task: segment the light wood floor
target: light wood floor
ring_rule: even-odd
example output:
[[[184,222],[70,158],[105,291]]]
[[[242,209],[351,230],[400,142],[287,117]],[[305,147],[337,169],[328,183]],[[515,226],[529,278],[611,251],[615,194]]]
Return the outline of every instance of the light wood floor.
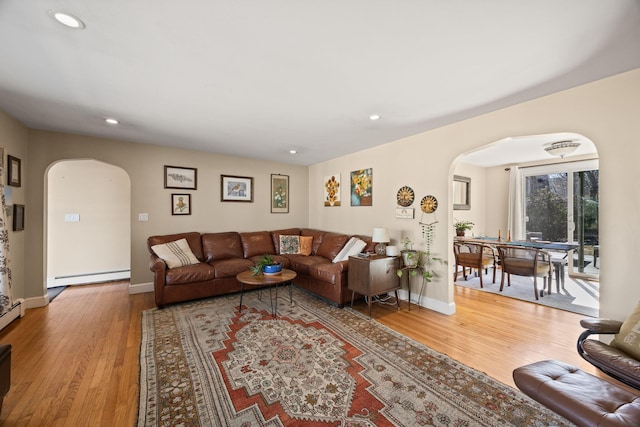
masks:
[[[153,294],[128,295],[128,281],[105,284],[69,287],[47,307],[28,310],[24,318],[16,320],[0,333],[0,342],[13,344],[11,389],[5,399],[0,418],[1,426],[135,426],[137,418],[141,311],[154,307]],[[580,359],[575,350],[576,339],[580,332],[578,322],[583,316],[456,286],[455,291],[457,314],[448,316],[414,306],[408,311],[406,302],[402,302],[399,313],[393,307],[374,304],[372,314],[376,320],[507,384],[512,386],[511,372],[516,367],[542,359],[559,359],[594,373],[594,369]],[[356,308],[364,313],[367,306],[361,303]]]

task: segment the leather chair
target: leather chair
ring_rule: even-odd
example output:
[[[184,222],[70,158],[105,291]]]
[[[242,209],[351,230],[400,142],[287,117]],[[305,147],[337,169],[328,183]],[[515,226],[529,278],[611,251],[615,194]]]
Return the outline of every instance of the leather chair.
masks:
[[[0,344],[0,413],[1,411],[4,398],[8,392],[10,388],[11,380],[11,354],[12,346],[9,344]]]
[[[619,349],[595,339],[587,339],[590,335],[595,334],[599,335],[616,334],[619,332],[623,322],[614,320],[598,318],[588,318],[580,321],[581,326],[586,329],[578,338],[577,347],[577,351],[581,357],[608,375],[636,389],[640,390],[640,360],[639,360]]]
[[[537,278],[542,277],[544,281],[543,284],[543,290],[539,292],[542,297],[548,282],[549,293],[551,289],[552,264],[548,253],[540,249],[520,246],[498,245],[497,248],[502,270],[501,278],[500,293],[503,290],[505,273],[507,274],[508,286],[510,286],[510,274],[533,277],[535,298],[538,300],[538,295]]]
[[[494,249],[488,246],[478,243],[454,242],[455,267],[453,280],[456,281],[458,274],[458,267],[462,266],[463,279],[467,280],[466,267],[477,270],[481,289],[483,286],[483,277],[482,270],[493,268],[493,284],[496,280],[496,255]]]

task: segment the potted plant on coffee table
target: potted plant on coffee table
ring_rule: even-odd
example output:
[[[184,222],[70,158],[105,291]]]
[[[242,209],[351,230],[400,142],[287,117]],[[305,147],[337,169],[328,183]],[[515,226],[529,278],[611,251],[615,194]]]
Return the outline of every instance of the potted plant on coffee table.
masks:
[[[276,275],[281,273],[282,269],[282,263],[274,261],[273,257],[269,254],[265,254],[255,265],[251,267],[252,276],[256,276],[261,274],[272,275]]]

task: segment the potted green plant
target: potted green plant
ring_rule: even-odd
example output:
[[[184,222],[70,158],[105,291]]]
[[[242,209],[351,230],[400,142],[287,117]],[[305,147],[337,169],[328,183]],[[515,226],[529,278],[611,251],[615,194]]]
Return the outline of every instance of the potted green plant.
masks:
[[[475,224],[468,220],[459,221],[461,220],[455,220],[457,221],[453,225],[456,231],[456,235],[459,236],[464,236],[466,231],[467,230],[471,230]]]
[[[434,276],[434,272],[432,268],[432,263],[437,262],[441,264],[445,261],[442,259],[437,257],[433,257],[429,251],[415,251],[415,256],[416,264],[409,269],[410,277],[415,277],[418,273],[418,271],[422,270],[422,275],[424,279],[427,283],[431,282]],[[397,277],[402,278],[404,271],[403,267],[402,268],[397,269]],[[405,268],[410,266],[405,265]]]
[[[279,274],[282,270],[282,264],[278,262],[274,261],[273,257],[269,254],[265,254],[255,265],[250,268],[252,272],[252,277],[261,274]]]
[[[413,243],[408,236],[402,240],[403,248],[404,248],[401,252],[403,259],[403,265],[406,267],[414,267],[418,264],[419,258],[419,253],[417,250],[413,250]]]

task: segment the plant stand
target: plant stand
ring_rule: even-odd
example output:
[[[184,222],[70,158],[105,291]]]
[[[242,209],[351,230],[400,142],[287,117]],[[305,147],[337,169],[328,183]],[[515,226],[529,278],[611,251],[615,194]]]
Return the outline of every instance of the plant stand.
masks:
[[[412,275],[412,272],[416,271],[422,278],[422,282],[419,295],[418,303],[417,304],[419,310],[421,306],[422,294],[426,281],[423,274],[425,272],[421,266],[404,266],[401,268],[402,272],[402,278],[406,275],[407,279],[408,299],[408,309],[410,312],[411,302],[411,286],[410,279]]]

